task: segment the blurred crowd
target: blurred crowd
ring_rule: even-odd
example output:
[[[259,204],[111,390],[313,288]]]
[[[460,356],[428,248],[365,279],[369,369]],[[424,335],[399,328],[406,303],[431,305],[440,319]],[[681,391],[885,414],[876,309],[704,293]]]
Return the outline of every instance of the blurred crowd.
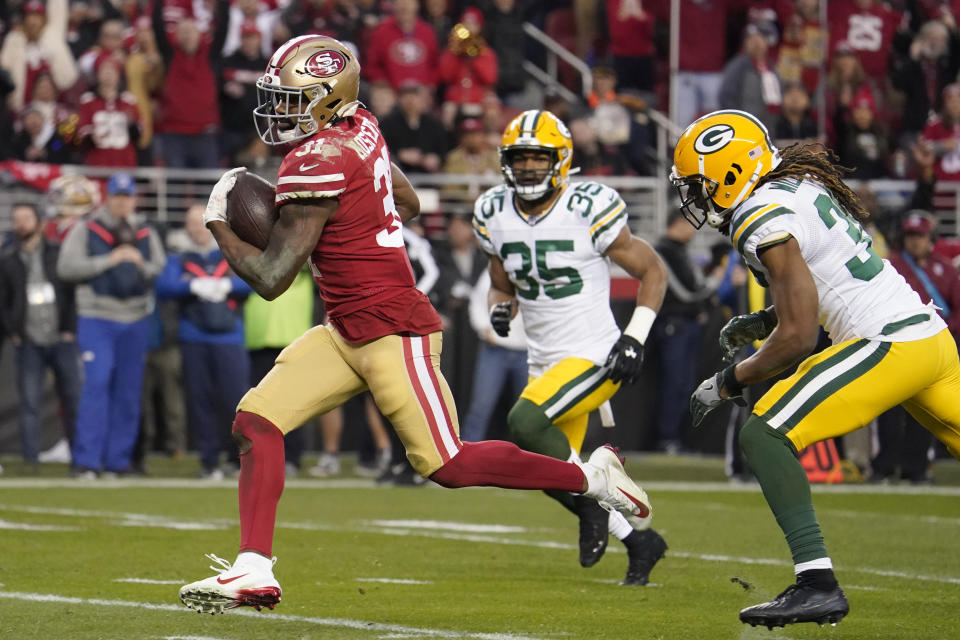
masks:
[[[520,109],[546,107],[565,120],[574,134],[578,165],[588,174],[641,175],[651,173],[649,109],[669,112],[681,129],[700,114],[719,108],[738,108],[760,115],[781,145],[792,139],[819,140],[836,149],[858,178],[909,177],[915,173],[914,150],[918,145],[933,150],[939,179],[960,178],[960,84],[956,83],[960,62],[956,0],[677,0],[679,20],[670,28],[671,0],[46,0],[7,0],[0,7],[0,92],[2,99],[0,159],[110,166],[210,167],[277,163],[277,157],[254,135],[250,112],[256,101],[255,82],[276,46],[292,36],[314,32],[334,36],[355,48],[362,66],[362,99],[383,123],[388,142],[405,170],[426,173],[495,171],[494,155],[502,128]],[[524,21],[537,27],[592,67],[592,87],[581,87],[581,75],[564,62],[558,62],[558,85],[544,88],[531,80],[525,65],[545,66],[545,50],[525,33]],[[670,96],[670,33],[677,36],[675,96]]]

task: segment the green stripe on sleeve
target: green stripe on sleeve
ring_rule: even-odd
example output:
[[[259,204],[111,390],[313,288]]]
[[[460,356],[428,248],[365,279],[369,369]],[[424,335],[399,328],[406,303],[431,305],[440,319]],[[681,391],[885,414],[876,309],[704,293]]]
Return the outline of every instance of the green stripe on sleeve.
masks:
[[[595,243],[602,234],[621,220],[627,217],[626,209],[625,208],[605,225],[598,229],[595,233],[591,234],[591,241]]]
[[[767,205],[760,205],[749,209],[739,215],[735,216],[735,218],[731,220],[730,231],[730,237],[732,238],[740,224],[751,215]]]
[[[785,207],[779,207],[762,215],[747,226],[737,242],[737,248],[742,256],[745,244],[750,235],[763,225],[782,215],[793,213]]]
[[[890,335],[906,327],[922,323],[927,321],[931,318],[929,314],[918,314],[899,321],[892,322],[884,326],[881,331],[881,335]]]
[[[622,199],[617,198],[613,203],[591,219],[590,223],[591,227],[602,219],[611,212],[617,207],[623,203]]]

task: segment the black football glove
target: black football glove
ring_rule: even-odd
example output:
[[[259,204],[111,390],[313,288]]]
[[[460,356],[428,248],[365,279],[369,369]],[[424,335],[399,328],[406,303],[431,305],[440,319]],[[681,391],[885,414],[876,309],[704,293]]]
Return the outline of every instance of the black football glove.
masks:
[[[726,360],[731,360],[740,348],[756,340],[764,339],[773,331],[777,324],[777,318],[764,309],[757,312],[733,317],[721,330],[719,338],[720,345]]]
[[[623,333],[612,348],[604,365],[609,369],[608,378],[615,383],[623,381],[631,384],[637,380],[643,363],[644,347],[637,339]]]
[[[509,334],[511,321],[513,314],[513,301],[505,301],[493,305],[490,310],[490,322],[496,334],[502,337],[507,337]]]

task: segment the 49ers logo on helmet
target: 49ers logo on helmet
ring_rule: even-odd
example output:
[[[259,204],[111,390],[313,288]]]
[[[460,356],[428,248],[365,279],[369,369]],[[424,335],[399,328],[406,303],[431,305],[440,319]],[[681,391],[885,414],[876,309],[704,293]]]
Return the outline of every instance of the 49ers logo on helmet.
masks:
[[[337,74],[344,69],[346,65],[346,61],[344,57],[340,52],[333,50],[322,50],[314,54],[306,61],[304,69],[306,73],[316,77],[329,77]]]

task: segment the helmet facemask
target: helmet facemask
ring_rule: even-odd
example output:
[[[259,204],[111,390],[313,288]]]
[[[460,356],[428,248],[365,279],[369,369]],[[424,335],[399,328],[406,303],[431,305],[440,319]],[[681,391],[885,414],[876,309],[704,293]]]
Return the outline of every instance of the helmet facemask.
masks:
[[[718,209],[712,198],[716,193],[719,186],[717,182],[701,175],[695,175],[683,177],[676,174],[675,166],[670,177],[671,183],[676,187],[680,197],[680,206],[682,215],[694,228],[699,229],[706,223],[718,228],[723,221],[723,209]]]
[[[561,168],[563,163],[562,150],[548,147],[534,146],[513,146],[500,148],[501,164],[501,169],[507,183],[515,192],[518,197],[525,201],[535,201],[543,199],[551,194],[559,186],[557,178],[560,174]],[[546,154],[551,157],[552,164],[542,169],[514,169],[513,164],[515,156],[522,152],[533,152]]]
[[[331,93],[329,85],[310,87],[306,89],[271,85],[264,75],[257,82],[258,104],[253,113],[258,134],[266,144],[275,145],[293,142],[309,137],[322,128],[313,116],[313,112],[322,99]],[[332,104],[333,109],[340,105]]]

